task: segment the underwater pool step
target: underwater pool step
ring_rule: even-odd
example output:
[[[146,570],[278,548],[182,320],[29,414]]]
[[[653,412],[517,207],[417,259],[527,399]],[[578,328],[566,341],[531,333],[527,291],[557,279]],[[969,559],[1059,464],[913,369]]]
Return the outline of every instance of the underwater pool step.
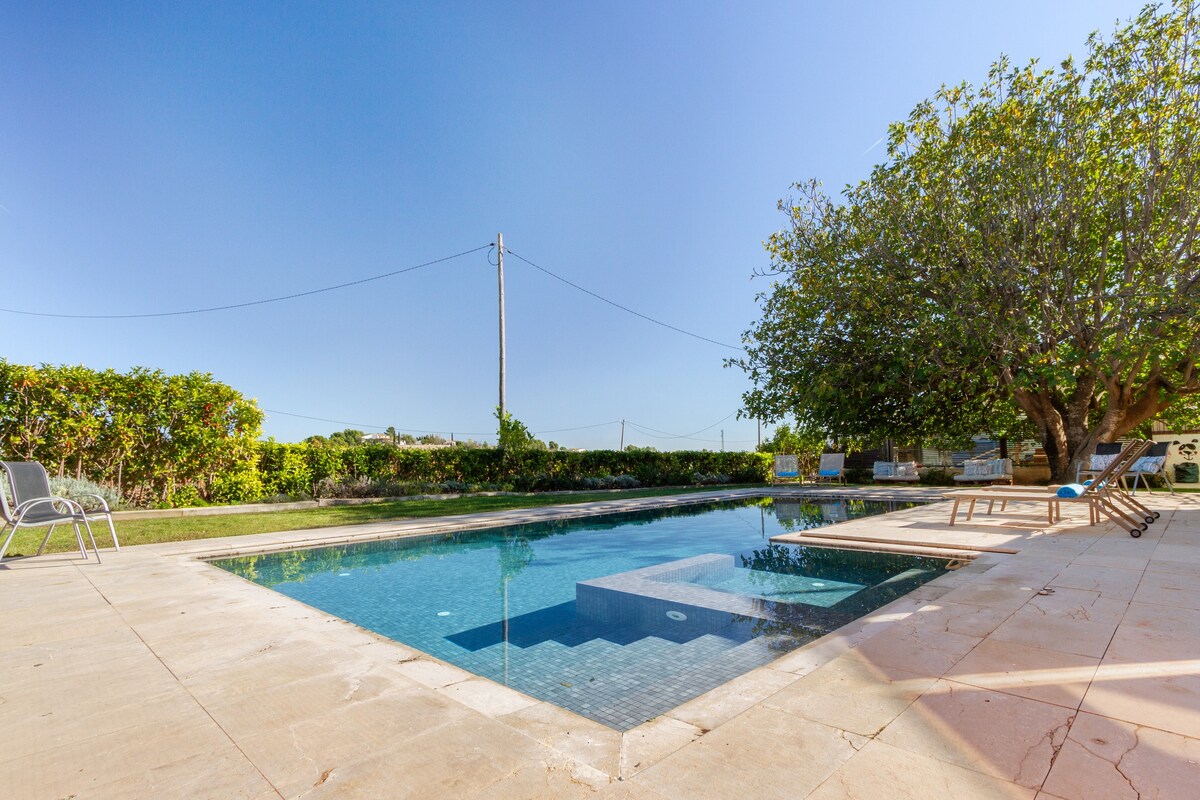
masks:
[[[918,543],[904,543],[891,540],[868,537],[848,537],[828,535],[811,535],[806,534],[791,534],[771,538],[772,543],[798,545],[830,549],[851,550],[924,556],[969,560],[975,558],[982,552],[995,552],[1010,554],[1018,551],[1000,548],[976,549],[955,545],[922,542]]]

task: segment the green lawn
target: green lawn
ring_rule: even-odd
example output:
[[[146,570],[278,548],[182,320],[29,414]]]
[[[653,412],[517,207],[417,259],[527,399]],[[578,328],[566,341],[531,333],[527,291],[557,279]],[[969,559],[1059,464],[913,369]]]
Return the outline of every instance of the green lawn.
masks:
[[[307,509],[298,511],[274,511],[213,516],[181,517],[116,521],[117,533],[122,546],[198,539],[419,518],[653,496],[668,496],[730,487],[699,487],[633,490],[621,492],[581,492],[577,493],[509,496],[469,496],[447,500],[419,500]],[[6,555],[33,555],[45,534],[45,529],[23,528],[17,533]],[[62,552],[78,548],[70,526],[59,526],[47,547],[47,552]],[[112,545],[107,527],[102,520],[91,526],[101,548]]]

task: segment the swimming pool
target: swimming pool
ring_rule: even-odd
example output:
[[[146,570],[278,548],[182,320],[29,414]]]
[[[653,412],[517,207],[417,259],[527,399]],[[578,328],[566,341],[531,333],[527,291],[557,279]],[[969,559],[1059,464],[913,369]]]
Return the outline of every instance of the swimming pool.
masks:
[[[946,571],[945,559],[771,544],[770,536],[892,510],[898,505],[857,501],[821,502],[749,500],[595,517],[215,560],[216,566],[471,671],[620,730],[629,729],[886,604]]]

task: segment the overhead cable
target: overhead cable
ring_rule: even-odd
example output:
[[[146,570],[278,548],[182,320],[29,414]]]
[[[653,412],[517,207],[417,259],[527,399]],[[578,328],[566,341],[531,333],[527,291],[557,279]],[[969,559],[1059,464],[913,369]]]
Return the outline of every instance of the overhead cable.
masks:
[[[135,319],[191,315],[242,308],[290,300],[359,285],[414,271],[448,261],[495,246],[491,243],[482,246],[413,266],[369,277],[303,292],[246,302],[186,310],[129,314],[74,314],[39,312],[6,308],[0,308],[0,312],[29,316],[74,319]]]
[[[641,313],[621,304],[602,296],[571,281],[537,264],[505,247],[505,252],[563,283],[614,307],[652,323],[669,329],[693,338],[733,350],[743,351],[744,348],[714,340],[661,321]]]
[[[629,424],[652,431],[662,435],[653,438],[680,438],[687,439],[695,437],[698,434],[711,429],[724,422],[737,413],[737,409],[716,422],[709,425],[690,434],[683,435],[673,434],[636,423],[630,422]]]
[[[385,426],[317,417],[270,409],[262,408],[263,412],[297,418],[350,426],[354,429],[369,428],[384,431],[393,426]],[[410,433],[433,434],[441,434],[449,431],[438,431],[414,429],[403,429],[397,428],[397,432]],[[483,436],[494,435],[495,431],[482,432],[460,431],[465,435],[479,435]]]

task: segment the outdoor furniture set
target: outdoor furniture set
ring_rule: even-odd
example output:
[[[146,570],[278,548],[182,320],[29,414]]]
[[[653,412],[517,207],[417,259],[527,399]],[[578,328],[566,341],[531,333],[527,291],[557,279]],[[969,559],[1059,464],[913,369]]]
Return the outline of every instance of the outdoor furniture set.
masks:
[[[0,492],[0,515],[5,523],[0,528],[0,536],[11,526],[11,530],[0,549],[1,562],[18,528],[50,526],[36,554],[41,555],[56,525],[70,523],[73,527],[81,555],[87,560],[88,555],[80,529],[80,523],[86,530],[98,563],[101,557],[88,518],[102,517],[107,520],[115,550],[120,550],[109,506],[103,498],[97,495],[82,495],[78,500],[53,495],[45,468],[39,462],[0,462],[6,477],[5,483]],[[99,505],[99,509],[85,510],[79,500],[84,498],[95,501]]]
[[[817,472],[804,475],[800,474],[797,455],[776,455],[774,459],[774,466],[772,478],[772,484],[782,479],[797,479],[802,483],[806,481],[817,483],[845,483],[844,470],[845,453],[828,453],[821,455]]]

